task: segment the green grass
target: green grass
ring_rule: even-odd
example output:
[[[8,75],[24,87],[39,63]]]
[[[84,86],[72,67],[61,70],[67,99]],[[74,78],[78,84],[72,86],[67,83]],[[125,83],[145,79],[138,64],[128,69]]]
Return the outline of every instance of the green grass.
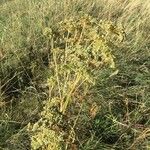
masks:
[[[150,57],[150,38],[149,34],[150,26],[150,7],[149,0],[136,0],[132,1],[128,0],[90,0],[86,1],[82,0],[59,0],[55,1],[49,0],[2,0],[0,3],[0,149],[9,150],[24,150],[28,149],[39,150],[110,150],[132,150],[136,149],[141,150],[150,150]]]

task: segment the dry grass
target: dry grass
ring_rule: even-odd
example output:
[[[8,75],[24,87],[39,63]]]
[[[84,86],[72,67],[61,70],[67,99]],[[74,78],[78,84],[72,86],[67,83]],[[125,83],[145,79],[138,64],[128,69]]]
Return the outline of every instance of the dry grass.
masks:
[[[55,1],[49,0],[2,0],[0,3],[0,146],[4,149],[26,149],[26,144],[30,150],[40,148],[44,150],[68,149],[73,150],[81,149],[85,150],[110,149],[114,150],[129,149],[149,150],[150,146],[150,98],[150,78],[149,74],[150,70],[150,38],[149,34],[150,26],[150,5],[149,0],[94,0],[59,0]],[[104,63],[97,63],[97,58],[98,52],[94,52],[94,59],[90,68],[86,63],[92,60],[86,50],[81,54],[79,49],[85,50],[91,47],[84,43],[84,35],[94,39],[93,33],[99,29],[95,26],[91,26],[90,30],[86,27],[87,32],[80,32],[76,26],[82,17],[88,14],[102,23],[103,33],[100,37],[105,41],[110,51],[104,52],[101,48],[101,53]],[[58,23],[68,20],[71,26],[75,22],[74,28],[71,27],[74,37],[67,36],[58,32],[60,28]],[[69,49],[69,45],[73,45],[77,49],[81,41],[83,44],[73,56],[70,52],[73,48]],[[106,65],[108,60],[115,63],[115,68],[110,68]],[[66,70],[62,68],[68,63],[70,65]],[[62,51],[68,49],[68,51],[65,55]],[[73,42],[65,42],[68,40],[73,40]],[[70,60],[70,58],[75,58],[78,60]],[[66,41],[61,45],[61,40]],[[79,60],[79,52],[82,57]],[[88,35],[92,31],[91,37]],[[54,32],[53,39],[51,33]],[[73,62],[77,64],[72,66]],[[58,54],[55,50],[59,50]],[[86,56],[86,60],[82,59]],[[76,46],[75,41],[78,41]],[[78,20],[74,22],[71,21]]]

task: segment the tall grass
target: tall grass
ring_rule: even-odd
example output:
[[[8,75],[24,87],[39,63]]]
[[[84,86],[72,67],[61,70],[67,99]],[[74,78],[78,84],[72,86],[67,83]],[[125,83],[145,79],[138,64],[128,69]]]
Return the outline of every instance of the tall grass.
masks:
[[[150,78],[149,74],[150,62],[150,39],[149,35],[150,25],[150,7],[149,0],[136,0],[132,1],[128,0],[90,0],[86,1],[82,0],[59,0],[55,1],[47,0],[2,0],[0,3],[0,147],[3,149],[41,149],[45,150],[68,149],[81,149],[85,150],[112,149],[116,150],[127,149],[133,149],[146,150],[150,149],[150,104],[149,100],[150,94]]]

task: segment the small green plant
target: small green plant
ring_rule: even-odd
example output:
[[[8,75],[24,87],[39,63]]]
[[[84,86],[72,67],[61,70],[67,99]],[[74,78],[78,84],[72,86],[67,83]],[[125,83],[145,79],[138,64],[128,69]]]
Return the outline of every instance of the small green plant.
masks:
[[[45,105],[41,114],[41,119],[45,119],[47,123],[43,124],[43,120],[40,126],[38,122],[32,126],[33,135],[31,136],[32,141],[33,149],[37,149],[37,148],[52,144],[51,137],[47,138],[47,136],[52,134],[51,131],[55,135],[53,140],[58,139],[58,135],[56,136],[54,131],[52,130],[53,126],[57,126],[58,130],[61,130],[60,134],[63,141],[68,141],[64,146],[65,149],[68,149],[70,143],[74,143],[76,139],[75,131],[75,127],[80,117],[80,113],[82,110],[82,103],[88,103],[83,100],[80,101],[75,95],[79,97],[85,97],[89,92],[91,87],[93,87],[97,78],[101,72],[105,68],[110,68],[115,69],[114,57],[108,44],[107,36],[107,32],[104,27],[104,23],[95,19],[88,15],[86,15],[80,18],[73,18],[63,21],[59,23],[56,29],[46,28],[43,31],[43,35],[50,40],[50,54],[49,63],[50,75],[47,81],[49,100],[44,101],[44,105]],[[64,131],[62,129],[65,125],[61,122],[65,122],[64,116],[68,116],[73,117],[71,116],[77,115],[74,120],[70,125],[66,123],[70,127],[66,129],[67,135],[63,136]],[[76,108],[78,104],[81,108]],[[72,105],[74,105],[72,109]],[[68,119],[65,121],[69,121]]]

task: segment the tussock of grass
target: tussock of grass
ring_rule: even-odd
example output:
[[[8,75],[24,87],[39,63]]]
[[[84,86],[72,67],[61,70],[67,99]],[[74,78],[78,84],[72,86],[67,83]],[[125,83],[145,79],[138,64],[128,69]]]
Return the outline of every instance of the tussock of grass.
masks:
[[[149,0],[136,0],[132,1],[126,0],[97,0],[93,1],[75,0],[54,1],[48,0],[2,0],[0,3],[0,147],[3,149],[41,149],[45,150],[68,149],[72,149],[95,150],[100,149],[104,150],[112,149],[116,150],[127,149],[133,149],[146,150],[150,149],[150,98],[150,77],[149,73],[150,63],[150,38],[148,33],[150,28],[150,7]]]

